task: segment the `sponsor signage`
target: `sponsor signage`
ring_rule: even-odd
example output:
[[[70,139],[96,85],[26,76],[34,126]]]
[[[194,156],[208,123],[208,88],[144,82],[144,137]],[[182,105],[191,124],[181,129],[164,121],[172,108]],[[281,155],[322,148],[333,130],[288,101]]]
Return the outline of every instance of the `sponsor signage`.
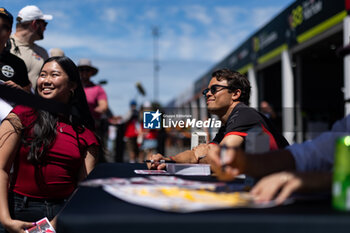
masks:
[[[225,64],[231,69],[237,70],[244,73],[248,71],[248,68],[255,64],[262,64],[279,55],[284,49],[291,48],[308,40],[328,29],[341,22],[346,15],[345,4],[345,0],[297,0],[244,42],[234,51],[219,64]],[[209,84],[207,74],[195,83],[195,92],[198,93],[203,89],[203,83]]]
[[[290,48],[311,38],[341,22],[346,15],[344,0],[297,0],[277,16],[268,24],[254,34],[227,58],[232,68],[238,70],[250,63],[253,64],[266,62],[275,55],[279,55],[282,50],[281,48]],[[245,51],[242,57],[242,51]],[[265,56],[270,54],[272,56]],[[265,57],[267,59],[261,59]]]

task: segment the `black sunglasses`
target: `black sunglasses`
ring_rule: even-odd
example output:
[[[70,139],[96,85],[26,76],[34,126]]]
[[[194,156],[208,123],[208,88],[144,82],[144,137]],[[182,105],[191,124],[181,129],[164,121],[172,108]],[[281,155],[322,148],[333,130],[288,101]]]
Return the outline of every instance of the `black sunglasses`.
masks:
[[[206,96],[209,91],[213,94],[213,95],[219,91],[223,90],[224,89],[230,89],[230,87],[228,86],[217,85],[213,85],[209,88],[207,88],[203,90],[202,94],[205,96]],[[221,87],[221,89],[219,89],[217,88]]]
[[[38,22],[42,22],[46,28],[47,25],[49,23],[43,20],[35,20]]]

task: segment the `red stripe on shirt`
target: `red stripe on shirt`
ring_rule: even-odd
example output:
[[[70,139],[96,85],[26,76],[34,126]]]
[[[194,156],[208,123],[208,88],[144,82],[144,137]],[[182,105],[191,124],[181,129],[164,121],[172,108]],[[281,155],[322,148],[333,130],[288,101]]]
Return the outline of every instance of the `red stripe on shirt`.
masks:
[[[263,130],[267,135],[268,133],[269,139],[270,137],[269,143],[270,141],[270,150],[277,150],[278,148],[278,146],[276,142],[274,137],[273,136],[270,131],[268,131],[261,123],[261,126]]]
[[[231,132],[227,133],[224,137],[231,135],[235,135],[244,137],[248,135],[248,134],[243,132],[239,132],[235,131],[237,132]]]

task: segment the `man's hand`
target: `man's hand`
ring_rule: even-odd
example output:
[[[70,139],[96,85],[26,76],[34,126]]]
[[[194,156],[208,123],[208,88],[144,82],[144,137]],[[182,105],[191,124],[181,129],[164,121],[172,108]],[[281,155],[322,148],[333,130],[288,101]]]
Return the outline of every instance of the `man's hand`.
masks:
[[[162,154],[156,153],[158,154],[154,154],[146,158],[149,160],[155,161],[151,163],[147,163],[147,167],[152,170],[164,170],[166,168],[166,164],[164,163],[159,163],[160,160],[166,160],[170,161],[170,159],[166,157],[165,158]]]
[[[227,181],[233,180],[236,176],[244,172],[245,162],[245,156],[243,150],[238,148],[232,147],[228,147],[224,150],[221,150],[220,145],[210,144],[209,146],[208,155],[211,166],[211,168],[216,174],[220,180]]]
[[[203,159],[201,162],[200,159],[205,158],[207,156],[209,148],[209,145],[207,144],[199,144],[199,145],[195,147],[192,149],[194,153],[195,157],[193,157],[190,161],[190,163],[196,163],[203,162],[205,163],[209,161]]]

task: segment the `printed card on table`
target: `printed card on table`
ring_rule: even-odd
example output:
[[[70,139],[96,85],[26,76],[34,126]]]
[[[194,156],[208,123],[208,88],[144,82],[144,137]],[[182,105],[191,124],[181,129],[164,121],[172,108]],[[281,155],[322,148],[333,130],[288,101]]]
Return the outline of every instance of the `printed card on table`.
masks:
[[[163,170],[135,170],[133,171],[137,174],[150,174],[154,175],[159,174],[168,174],[167,171]]]

